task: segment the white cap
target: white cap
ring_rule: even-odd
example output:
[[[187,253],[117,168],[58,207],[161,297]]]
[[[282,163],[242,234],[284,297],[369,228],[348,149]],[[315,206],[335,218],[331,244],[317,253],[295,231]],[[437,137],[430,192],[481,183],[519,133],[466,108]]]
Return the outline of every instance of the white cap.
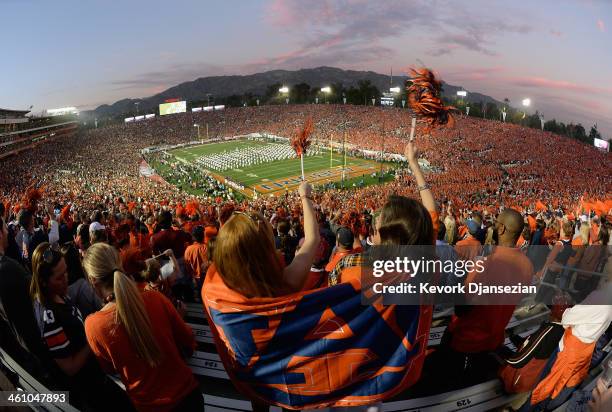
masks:
[[[92,222],[89,227],[89,231],[90,233],[95,232],[101,230],[105,230],[105,226],[101,224],[98,222]]]

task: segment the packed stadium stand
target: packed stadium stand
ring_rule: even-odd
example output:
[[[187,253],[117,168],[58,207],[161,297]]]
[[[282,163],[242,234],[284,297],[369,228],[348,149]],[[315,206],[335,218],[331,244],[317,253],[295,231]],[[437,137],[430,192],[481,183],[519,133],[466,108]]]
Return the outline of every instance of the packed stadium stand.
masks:
[[[32,392],[69,391],[71,405],[51,400],[41,406],[46,410],[183,410],[234,411],[329,408],[380,411],[586,410],[594,388],[605,392],[612,358],[612,237],[612,157],[608,154],[566,137],[496,121],[459,117],[454,128],[440,128],[422,135],[423,122],[417,122],[417,140],[408,142],[412,119],[409,110],[329,104],[249,107],[179,114],[85,130],[70,122],[0,134],[0,287],[1,369],[11,386]],[[199,139],[194,124],[209,125],[211,143],[255,133],[292,137],[309,117],[315,126],[312,139],[323,147],[346,139],[347,146],[401,156],[393,181],[364,187],[341,188],[301,183],[298,189],[273,196],[237,199],[234,190],[197,169],[167,161],[168,171],[152,170],[148,165],[161,159],[149,149],[187,144]],[[485,269],[538,288],[514,301],[480,305],[464,301],[398,305],[375,299],[362,305],[369,255],[382,247],[423,246],[433,259],[476,261],[486,257]],[[186,174],[203,193],[195,196],[163,179],[164,174]],[[449,285],[487,279],[434,273],[432,283]],[[542,299],[543,284],[553,292]]]

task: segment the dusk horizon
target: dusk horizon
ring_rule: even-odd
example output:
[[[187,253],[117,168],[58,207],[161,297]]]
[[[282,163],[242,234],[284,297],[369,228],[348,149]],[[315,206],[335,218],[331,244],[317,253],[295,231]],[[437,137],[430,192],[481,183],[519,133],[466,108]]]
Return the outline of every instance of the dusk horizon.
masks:
[[[185,1],[170,9],[161,2],[135,2],[125,5],[69,1],[52,6],[36,0],[21,2],[6,0],[1,3],[7,18],[0,32],[6,38],[17,33],[21,41],[7,43],[5,53],[14,64],[5,66],[6,75],[0,79],[0,107],[26,109],[32,105],[34,114],[55,107],[73,106],[86,110],[127,98],[149,97],[180,83],[210,76],[254,74],[276,69],[295,70],[325,66],[387,74],[392,67],[394,73],[405,75],[408,67],[424,65],[434,70],[445,82],[516,104],[526,97],[532,100],[532,109],[544,114],[546,120],[582,123],[587,130],[595,123],[606,140],[612,138],[612,90],[609,75],[612,71],[612,55],[609,51],[612,3],[594,0],[542,1],[535,5],[477,1],[461,4],[445,1],[389,1],[381,3],[358,1],[324,1],[312,3],[289,0],[213,3]],[[32,24],[27,31],[18,26],[19,16],[27,16]]]

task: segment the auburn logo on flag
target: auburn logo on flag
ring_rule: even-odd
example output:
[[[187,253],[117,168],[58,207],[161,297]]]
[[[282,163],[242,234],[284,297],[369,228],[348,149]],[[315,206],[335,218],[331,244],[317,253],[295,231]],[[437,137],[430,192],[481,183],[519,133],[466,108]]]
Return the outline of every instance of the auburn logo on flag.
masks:
[[[307,291],[276,298],[247,298],[228,288],[218,274],[207,276],[202,295],[218,349],[226,369],[237,388],[250,398],[291,409],[334,406],[357,406],[385,400],[418,381],[425,356],[432,311],[430,306],[362,305],[359,281],[353,281],[322,289]]]

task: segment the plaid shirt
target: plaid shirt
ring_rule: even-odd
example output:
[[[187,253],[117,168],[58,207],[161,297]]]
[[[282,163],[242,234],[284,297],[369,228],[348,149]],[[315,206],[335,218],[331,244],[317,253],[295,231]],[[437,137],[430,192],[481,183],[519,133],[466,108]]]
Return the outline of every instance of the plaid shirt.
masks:
[[[363,266],[365,263],[365,259],[360,252],[359,254],[354,254],[348,255],[344,257],[338,262],[334,268],[328,275],[328,286],[332,286],[338,284],[343,269],[351,267],[359,266]]]

